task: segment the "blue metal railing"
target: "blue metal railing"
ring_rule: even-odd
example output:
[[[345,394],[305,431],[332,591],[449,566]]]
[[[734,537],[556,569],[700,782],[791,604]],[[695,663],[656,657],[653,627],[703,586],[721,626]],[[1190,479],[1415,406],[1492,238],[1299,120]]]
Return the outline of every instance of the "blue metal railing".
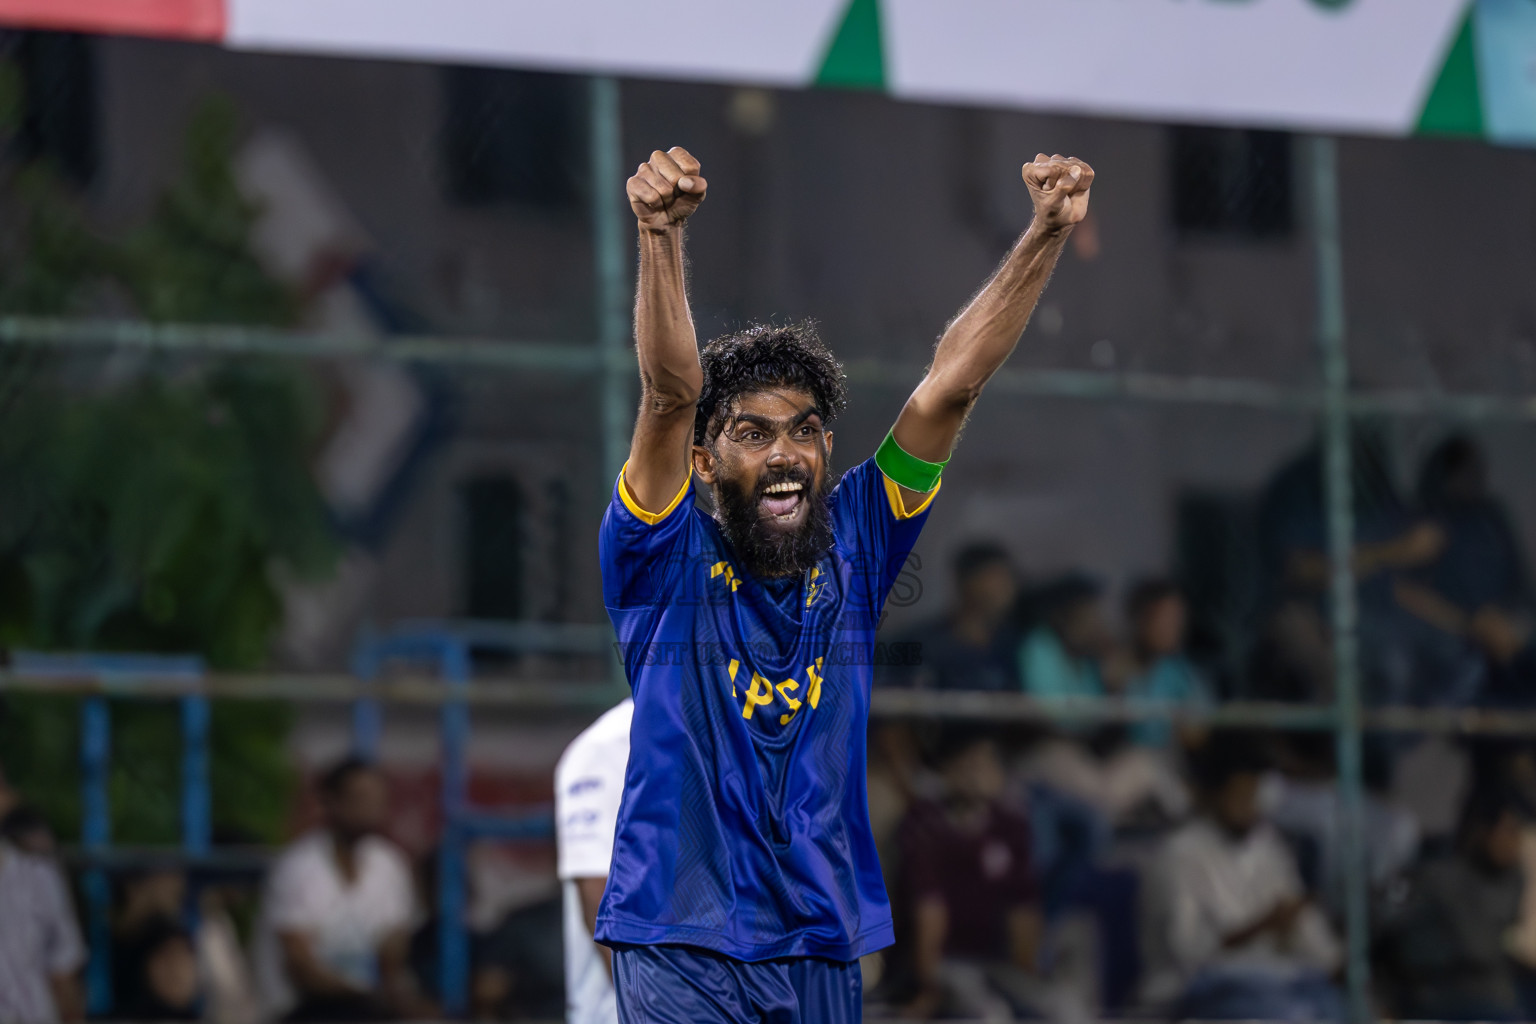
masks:
[[[473,622],[412,622],[385,633],[365,632],[354,647],[353,670],[365,693],[352,701],[353,749],[370,760],[378,757],[383,725],[382,701],[370,694],[388,663],[407,662],[429,666],[450,696],[439,703],[442,827],[437,894],[440,979],[445,1012],[460,1013],[467,1007],[470,955],[466,916],[468,901],[466,852],[473,840],[538,841],[554,837],[550,809],[506,814],[472,806],[468,797],[469,694],[472,650],[607,652],[609,640],[594,626],[549,630]],[[181,853],[189,861],[204,861],[212,855],[209,704],[204,692],[205,668],[201,658],[113,654],[44,654],[19,651],[12,656],[9,678],[29,688],[89,691],[81,703],[81,806],[82,884],[90,959],[86,970],[88,1011],[94,1016],[112,1012],[110,863],[113,855],[110,793],[112,697],[177,700],[181,710]]]
[[[388,662],[408,662],[432,666],[450,695],[439,707],[441,830],[438,861],[437,886],[439,979],[444,1012],[462,1014],[468,1003],[470,952],[466,916],[468,901],[466,859],[468,845],[477,838],[510,841],[548,840],[554,836],[550,811],[498,814],[470,805],[467,753],[470,736],[469,706],[465,699],[471,678],[471,649],[515,652],[524,649],[527,637],[514,627],[502,631],[483,623],[412,622],[384,634],[366,631],[355,647],[352,666],[360,681],[375,682]],[[376,758],[382,734],[382,708],[376,699],[364,697],[353,705],[353,747],[361,757]]]
[[[11,658],[12,672],[19,678],[33,681],[94,679],[103,692],[86,698],[81,706],[82,844],[85,853],[99,859],[111,850],[110,768],[112,751],[110,693],[117,688],[131,690],[135,681],[145,679],[196,684],[204,677],[204,663],[198,657],[119,654],[51,654],[17,651]],[[211,844],[211,791],[209,779],[209,707],[205,695],[189,693],[176,697],[181,711],[182,761],[181,829],[183,851],[190,856],[207,855]],[[112,1008],[111,921],[111,883],[106,868],[95,861],[86,867],[82,879],[90,957],[87,967],[87,1009],[93,1016],[108,1013]]]

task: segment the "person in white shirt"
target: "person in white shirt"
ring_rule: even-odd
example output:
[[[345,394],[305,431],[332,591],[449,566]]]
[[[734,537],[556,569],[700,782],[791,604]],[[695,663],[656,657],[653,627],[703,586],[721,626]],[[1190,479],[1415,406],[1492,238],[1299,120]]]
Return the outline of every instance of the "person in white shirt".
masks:
[[[389,814],[385,780],[370,764],[349,758],[323,774],[319,786],[324,812],[324,826],[303,836],[284,850],[271,871],[265,889],[255,952],[257,975],[272,1016],[290,1020],[362,1021],[387,1019],[428,1010],[416,996],[406,965],[409,931],[416,916],[412,873],[404,852],[380,834]]]
[[[84,1020],[84,1003],[77,976],[88,956],[79,931],[67,883],[55,863],[0,840],[0,1021],[45,1024]]]
[[[568,1024],[616,1024],[618,1019],[611,973],[611,951],[593,942],[593,931],[610,864],[628,757],[633,701],[627,699],[601,717],[573,741],[561,757],[555,772],[555,805],[558,851],[558,871],[562,884],[565,911],[564,926]]]
[[[1260,817],[1259,789],[1263,767],[1254,753],[1260,747],[1254,737],[1235,733],[1216,733],[1196,759],[1204,812],[1168,838],[1144,883],[1144,998],[1153,1006],[1173,1008],[1179,1019],[1341,1020],[1343,1003],[1330,978],[1342,964],[1342,948],[1324,915],[1307,896],[1292,855],[1279,833]]]

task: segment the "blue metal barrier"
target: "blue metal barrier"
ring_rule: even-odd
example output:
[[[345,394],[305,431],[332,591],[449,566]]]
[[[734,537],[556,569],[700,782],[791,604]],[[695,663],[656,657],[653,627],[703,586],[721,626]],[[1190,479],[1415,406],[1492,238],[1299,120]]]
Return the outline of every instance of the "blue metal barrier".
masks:
[[[117,685],[147,678],[182,683],[201,680],[205,670],[200,657],[121,654],[50,654],[17,651],[11,656],[12,672],[31,681],[94,679],[103,693],[86,697],[81,707],[82,847],[87,854],[99,857],[111,850],[110,770],[111,758],[111,725],[110,694]],[[211,839],[211,802],[208,749],[209,709],[205,696],[185,694],[175,697],[181,708],[182,736],[182,784],[181,815],[183,849],[191,856],[207,854]],[[90,958],[87,967],[87,1009],[93,1017],[112,1011],[111,921],[111,886],[107,870],[98,863],[86,868],[82,880]]]
[[[469,843],[480,838],[513,841],[545,840],[554,836],[550,811],[499,815],[469,805],[467,751],[470,735],[469,707],[464,698],[471,679],[471,648],[511,651],[526,649],[526,640],[514,631],[503,636],[479,623],[416,622],[382,634],[365,629],[356,646],[352,662],[355,674],[366,683],[375,681],[386,662],[401,661],[431,664],[454,698],[443,702],[440,709],[440,797],[443,820],[437,884],[439,976],[444,1013],[458,1015],[468,1007],[470,953],[466,914],[468,904],[466,856]],[[354,748],[361,757],[377,757],[383,721],[378,701],[364,698],[353,707]]]

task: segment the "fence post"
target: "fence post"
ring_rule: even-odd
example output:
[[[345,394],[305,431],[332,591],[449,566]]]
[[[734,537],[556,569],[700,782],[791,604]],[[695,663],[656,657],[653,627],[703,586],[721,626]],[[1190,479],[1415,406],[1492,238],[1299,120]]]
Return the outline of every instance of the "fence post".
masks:
[[[184,850],[193,857],[200,857],[210,853],[212,832],[209,736],[210,724],[210,706],[207,698],[202,696],[181,697],[182,739],[182,829]]]
[[[104,695],[85,698],[81,711],[82,816],[81,831],[82,846],[89,857],[99,857],[106,853],[111,841],[110,799],[111,717],[109,701]],[[106,1014],[112,1010],[111,922],[111,900],[110,881],[105,867],[97,861],[87,868],[82,880],[86,911],[89,958],[87,969],[87,1009],[91,1016]]]
[[[627,176],[623,173],[621,95],[618,79],[599,75],[590,80],[589,125],[589,185],[596,294],[597,345],[601,362],[600,381],[602,435],[598,485],[599,507],[605,507],[616,478],[628,454],[634,409],[629,390],[637,371],[630,349],[630,300],[627,269],[632,265],[631,247],[627,244],[621,190]],[[610,680],[616,684],[624,683],[623,666],[615,659],[608,660]]]
[[[1319,345],[1324,394],[1324,491],[1330,571],[1330,602],[1338,722],[1336,736],[1338,776],[1342,813],[1341,830],[1345,893],[1348,1001],[1350,1019],[1359,1024],[1370,1021],[1368,938],[1368,889],[1361,829],[1363,808],[1360,675],[1358,657],[1358,616],[1352,558],[1354,534],[1351,427],[1347,404],[1349,383],[1336,141],[1319,135],[1312,140],[1312,190]]]
[[[443,1010],[452,1017],[467,1010],[470,981],[470,955],[466,913],[468,905],[467,856],[468,836],[464,819],[468,811],[468,749],[470,734],[469,708],[463,699],[471,671],[468,643],[447,635],[441,639],[440,670],[450,696],[440,710],[442,835],[438,852],[439,962]]]
[[[628,271],[631,262],[621,204],[623,192],[622,131],[619,82],[611,77],[594,77],[590,84],[589,139],[591,179],[589,183],[596,287],[597,337],[602,363],[602,491],[604,505],[614,480],[627,455],[633,412],[629,399],[630,383],[634,372],[630,355],[630,327]]]
[[[376,683],[380,668],[379,639],[371,626],[365,626],[354,648],[351,665],[353,675],[361,682],[369,684],[370,695],[354,701],[351,709],[352,727],[352,751],[354,756],[373,762],[378,756],[382,729],[382,710],[376,697],[372,695],[372,684]]]

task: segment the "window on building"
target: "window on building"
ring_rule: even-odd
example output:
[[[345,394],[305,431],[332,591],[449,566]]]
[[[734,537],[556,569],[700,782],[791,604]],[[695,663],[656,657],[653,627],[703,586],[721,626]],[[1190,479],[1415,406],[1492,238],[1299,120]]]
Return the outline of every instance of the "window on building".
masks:
[[[507,476],[484,476],[465,481],[459,488],[461,531],[461,576],[464,588],[462,602],[465,615],[471,618],[513,620],[524,617],[524,562],[525,502],[522,489],[516,480]]]
[[[46,161],[67,179],[82,188],[93,181],[100,162],[98,125],[97,78],[94,44],[90,37],[70,33],[25,32],[12,34],[4,41],[3,53],[15,71],[14,83],[20,92],[14,136],[16,155],[21,159]]]
[[[1293,228],[1292,137],[1284,132],[1190,126],[1177,126],[1171,130],[1173,224],[1180,237],[1210,236],[1255,239],[1286,238]]]
[[[587,98],[586,79],[570,75],[475,67],[447,67],[442,69],[445,109],[441,143],[447,193],[452,202],[470,206],[505,204],[556,210],[574,209],[582,199],[587,155],[585,110]]]

